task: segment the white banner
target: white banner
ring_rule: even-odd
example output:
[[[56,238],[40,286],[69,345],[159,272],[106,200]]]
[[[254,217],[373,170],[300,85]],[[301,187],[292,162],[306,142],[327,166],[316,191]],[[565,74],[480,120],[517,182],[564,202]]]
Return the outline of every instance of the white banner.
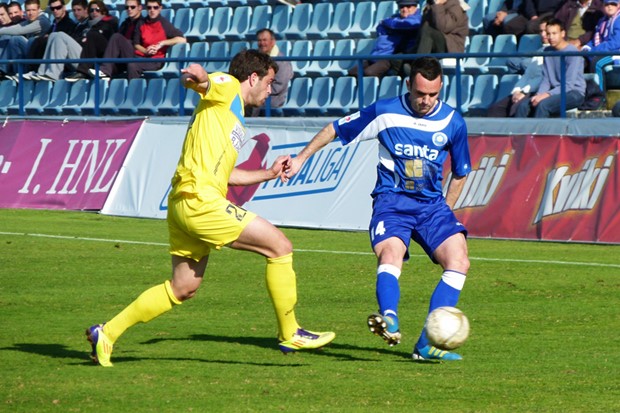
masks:
[[[337,140],[315,154],[295,177],[285,185],[275,180],[251,187],[230,188],[229,199],[267,219],[276,225],[332,229],[365,230],[370,219],[371,207],[370,193],[375,183],[377,156],[376,141],[359,143],[342,146]],[[147,121],[138,135],[124,167],[101,212],[104,214],[156,218],[165,218],[167,194],[170,188],[170,181],[177,163],[186,129],[187,123],[158,123],[154,121]],[[270,166],[278,155],[298,153],[328,120],[316,124],[301,123],[285,125],[249,125],[246,141],[239,154],[238,167],[252,169]]]

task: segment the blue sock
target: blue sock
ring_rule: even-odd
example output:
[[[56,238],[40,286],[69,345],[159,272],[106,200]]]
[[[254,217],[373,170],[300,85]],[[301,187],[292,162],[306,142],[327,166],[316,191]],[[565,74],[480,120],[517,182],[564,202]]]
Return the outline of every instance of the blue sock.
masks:
[[[400,289],[398,279],[400,275],[400,270],[395,266],[383,264],[379,266],[377,270],[376,295],[379,306],[379,312],[383,315],[389,315],[396,323],[396,330],[398,327],[398,305],[400,297]]]
[[[457,305],[459,297],[465,281],[466,275],[453,271],[445,270],[431,297],[428,314],[438,307],[447,306],[453,307]],[[429,344],[424,328],[416,345],[416,348],[423,348]]]

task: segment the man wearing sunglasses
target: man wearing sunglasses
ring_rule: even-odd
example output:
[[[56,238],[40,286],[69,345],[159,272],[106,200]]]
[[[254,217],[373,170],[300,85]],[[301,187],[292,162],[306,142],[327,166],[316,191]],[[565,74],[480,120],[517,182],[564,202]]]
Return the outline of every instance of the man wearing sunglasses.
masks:
[[[25,5],[26,15],[27,19],[20,23],[9,27],[0,28],[0,60],[5,59],[20,59],[25,57],[30,39],[40,34],[48,31],[51,25],[50,21],[41,9],[39,0],[26,0]],[[17,70],[17,65],[12,67],[7,63],[0,65],[0,79],[6,77],[8,73],[15,73]]]
[[[51,0],[49,3],[49,8],[51,11],[54,19],[50,28],[46,33],[35,38],[28,49],[27,58],[30,59],[42,59],[44,55],[48,40],[50,34],[57,32],[63,32],[69,34],[73,32],[76,26],[76,22],[70,18],[65,5],[65,0]],[[24,79],[32,79],[32,76],[36,74],[39,64],[31,64],[29,67],[30,72],[24,75]]]
[[[125,64],[104,63],[98,75],[102,78],[114,77],[126,70],[128,79],[139,78],[144,71],[150,71],[162,69],[164,63],[152,59],[165,58],[167,49],[173,45],[186,42],[184,34],[161,15],[162,4],[161,0],[146,0],[147,18],[139,22],[134,33],[131,46],[126,42],[110,42],[103,57],[120,58],[143,57],[142,61]],[[91,75],[96,75],[95,71],[91,69]]]

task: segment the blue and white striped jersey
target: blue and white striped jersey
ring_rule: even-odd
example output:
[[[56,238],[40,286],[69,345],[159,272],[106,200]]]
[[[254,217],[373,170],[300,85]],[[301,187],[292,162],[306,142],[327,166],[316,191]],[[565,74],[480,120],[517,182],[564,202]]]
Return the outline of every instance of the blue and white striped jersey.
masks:
[[[372,196],[387,192],[404,193],[418,200],[430,200],[442,195],[442,168],[449,152],[451,159],[451,168],[453,175],[461,177],[467,175],[471,168],[466,125],[460,114],[444,102],[438,101],[436,107],[426,115],[421,117],[412,110],[410,103],[410,93],[398,97],[380,100],[360,111],[335,121],[333,125],[338,136],[345,145],[354,141],[362,141],[376,138],[379,142],[379,162],[377,168],[377,180]]]

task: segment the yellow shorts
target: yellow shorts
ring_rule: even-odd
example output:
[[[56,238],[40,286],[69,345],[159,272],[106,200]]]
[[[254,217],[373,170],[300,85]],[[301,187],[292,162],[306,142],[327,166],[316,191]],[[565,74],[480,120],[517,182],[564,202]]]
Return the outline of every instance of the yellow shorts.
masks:
[[[256,214],[235,205],[221,196],[199,197],[190,196],[180,196],[168,200],[168,206],[167,219],[169,231],[170,254],[185,257],[198,261],[209,254],[212,248],[219,249],[237,239],[245,227],[255,218]]]

